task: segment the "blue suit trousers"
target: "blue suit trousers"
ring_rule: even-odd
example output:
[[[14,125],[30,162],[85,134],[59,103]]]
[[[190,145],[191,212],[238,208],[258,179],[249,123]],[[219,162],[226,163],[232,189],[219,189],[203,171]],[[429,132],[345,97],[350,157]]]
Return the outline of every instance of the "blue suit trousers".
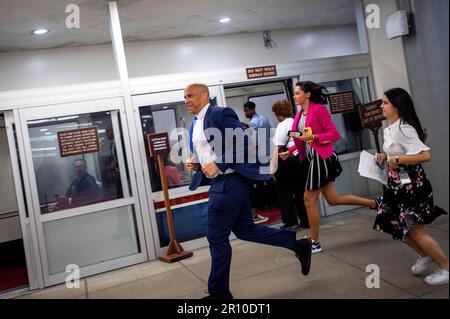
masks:
[[[207,239],[208,239],[212,262],[210,275],[208,282],[208,290],[210,295],[226,296],[230,293],[229,286],[229,279],[232,253],[229,238],[231,231],[235,234],[237,238],[248,241],[282,247],[292,250],[294,250],[296,238],[296,233],[289,230],[281,230],[269,227],[264,225],[254,224],[249,196],[251,181],[245,177],[234,172],[233,174],[221,175],[212,180],[209,192],[208,219]]]

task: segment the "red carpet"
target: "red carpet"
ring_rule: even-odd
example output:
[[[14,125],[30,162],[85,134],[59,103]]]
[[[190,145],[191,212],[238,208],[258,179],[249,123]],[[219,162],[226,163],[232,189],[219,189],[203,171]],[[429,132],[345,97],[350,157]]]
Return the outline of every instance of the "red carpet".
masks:
[[[24,266],[20,267],[12,267],[4,268],[0,269],[0,293],[3,291],[14,288],[17,288],[21,286],[28,285],[27,268]]]
[[[0,243],[0,293],[4,292],[11,289],[18,288],[25,285],[28,285],[28,280],[25,257],[22,239]]]
[[[279,207],[273,207],[263,210],[261,210],[257,209],[258,214],[269,218],[267,222],[261,223],[267,225],[276,224],[281,222],[281,216]]]

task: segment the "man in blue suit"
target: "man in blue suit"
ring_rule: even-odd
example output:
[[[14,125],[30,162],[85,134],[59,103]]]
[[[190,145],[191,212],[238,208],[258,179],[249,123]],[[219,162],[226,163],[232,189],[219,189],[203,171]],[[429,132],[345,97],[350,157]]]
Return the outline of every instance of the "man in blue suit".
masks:
[[[310,269],[311,257],[311,238],[296,240],[296,233],[292,231],[275,229],[264,225],[254,224],[252,216],[249,195],[250,188],[252,181],[268,179],[268,175],[264,173],[261,162],[250,160],[248,140],[244,139],[237,143],[235,138],[226,138],[226,132],[231,130],[242,131],[243,127],[233,109],[209,105],[209,91],[207,85],[194,83],[188,86],[184,93],[185,103],[190,113],[194,115],[193,125],[190,130],[190,146],[194,156],[186,162],[186,168],[191,171],[195,171],[189,189],[194,190],[208,179],[210,183],[208,211],[208,222],[207,237],[209,244],[212,262],[208,285],[209,299],[233,299],[232,295],[229,289],[229,281],[231,261],[231,247],[229,241],[231,230],[239,239],[286,248],[294,251],[300,262],[303,275],[307,275]]]

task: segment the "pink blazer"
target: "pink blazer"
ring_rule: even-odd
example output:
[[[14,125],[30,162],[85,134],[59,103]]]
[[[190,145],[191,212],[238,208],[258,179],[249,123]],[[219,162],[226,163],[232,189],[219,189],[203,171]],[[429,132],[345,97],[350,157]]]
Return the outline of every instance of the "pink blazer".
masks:
[[[332,155],[334,150],[334,146],[332,142],[336,141],[340,139],[340,135],[332,120],[329,111],[321,104],[315,104],[311,102],[310,103],[306,120],[305,127],[311,127],[312,133],[316,135],[317,139],[309,145],[324,159],[325,159]],[[294,138],[295,145],[299,153],[300,159],[302,162],[306,157],[306,152],[305,142],[297,138]],[[301,109],[296,115],[293,123],[292,130],[298,130],[298,124],[302,115]]]

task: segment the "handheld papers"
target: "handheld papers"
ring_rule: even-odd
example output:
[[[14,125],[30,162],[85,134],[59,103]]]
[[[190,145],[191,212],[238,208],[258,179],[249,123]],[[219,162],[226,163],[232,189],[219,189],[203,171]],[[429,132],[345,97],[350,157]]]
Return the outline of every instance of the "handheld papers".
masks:
[[[362,151],[360,155],[360,160],[358,170],[358,172],[361,176],[373,179],[387,186],[387,173],[386,169],[380,168],[377,164],[375,156],[371,154],[366,151]]]

